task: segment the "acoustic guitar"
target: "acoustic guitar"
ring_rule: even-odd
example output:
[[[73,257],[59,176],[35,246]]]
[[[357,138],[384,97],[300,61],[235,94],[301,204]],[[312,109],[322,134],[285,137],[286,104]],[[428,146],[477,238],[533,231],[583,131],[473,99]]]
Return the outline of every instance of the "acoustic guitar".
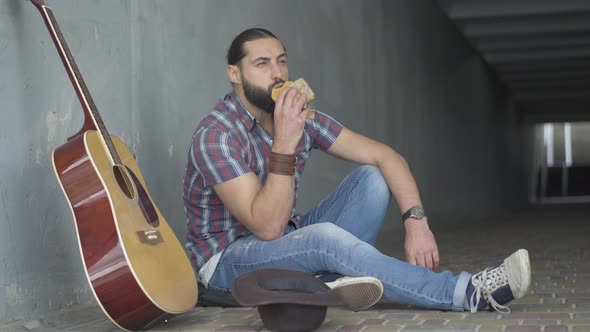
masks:
[[[56,175],[68,201],[74,218],[83,265],[93,293],[103,311],[118,327],[128,330],[143,330],[163,322],[175,315],[191,309],[196,305],[198,292],[196,278],[189,260],[182,246],[151,198],[140,170],[132,154],[121,140],[108,133],[62,34],[51,9],[41,0],[30,0],[41,13],[43,18],[83,108],[85,118],[82,129],[53,151],[53,164]]]

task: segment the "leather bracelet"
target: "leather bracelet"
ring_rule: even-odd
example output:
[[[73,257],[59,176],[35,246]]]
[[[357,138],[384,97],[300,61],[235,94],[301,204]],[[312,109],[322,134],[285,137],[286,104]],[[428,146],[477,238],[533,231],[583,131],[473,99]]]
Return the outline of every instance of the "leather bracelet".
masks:
[[[271,163],[269,166],[269,173],[271,173],[281,175],[287,175],[291,176],[295,174],[295,166],[289,165],[278,165]]]
[[[271,152],[270,160],[273,161],[286,162],[294,164],[298,161],[297,160],[296,154],[286,154],[274,152]]]
[[[291,176],[295,175],[295,167],[293,166],[289,166],[291,167],[287,168],[273,167],[272,164],[269,168],[269,173],[272,173],[278,175],[286,175]]]
[[[294,176],[295,172],[297,161],[298,160],[295,154],[284,154],[272,152],[271,153],[269,165],[269,173],[280,175],[285,175]]]

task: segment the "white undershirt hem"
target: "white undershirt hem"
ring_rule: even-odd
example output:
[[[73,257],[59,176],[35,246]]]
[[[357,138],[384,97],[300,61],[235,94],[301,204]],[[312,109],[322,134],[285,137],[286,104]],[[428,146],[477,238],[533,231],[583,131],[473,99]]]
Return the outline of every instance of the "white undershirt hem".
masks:
[[[224,250],[222,250],[210,258],[201,268],[198,273],[201,282],[205,288],[208,288],[208,283],[216,269],[223,251]]]

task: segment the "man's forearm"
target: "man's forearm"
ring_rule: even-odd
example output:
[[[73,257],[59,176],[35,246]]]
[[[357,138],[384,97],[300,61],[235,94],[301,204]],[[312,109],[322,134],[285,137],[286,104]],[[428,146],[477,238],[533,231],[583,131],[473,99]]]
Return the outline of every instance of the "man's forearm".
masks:
[[[377,162],[377,164],[384,176],[401,213],[403,213],[415,205],[422,205],[417,185],[407,163],[404,158],[392,149],[388,148],[386,152],[380,155],[382,157]]]
[[[252,203],[252,216],[257,222],[259,226],[254,232],[257,237],[262,240],[272,240],[282,236],[290,218],[294,204],[294,180],[293,176],[277,175],[269,172],[265,182],[256,196]]]
[[[252,217],[260,227],[254,232],[257,237],[262,240],[272,240],[282,236],[290,218],[294,204],[295,194],[295,183],[293,175],[282,175],[276,174],[271,171],[273,162],[285,164],[285,160],[273,160],[273,152],[283,156],[289,156],[294,153],[297,142],[283,139],[275,132],[275,137],[272,147],[272,151],[269,163],[269,172],[264,183],[255,197],[252,203]],[[296,168],[296,157],[295,159],[295,165],[288,165]]]

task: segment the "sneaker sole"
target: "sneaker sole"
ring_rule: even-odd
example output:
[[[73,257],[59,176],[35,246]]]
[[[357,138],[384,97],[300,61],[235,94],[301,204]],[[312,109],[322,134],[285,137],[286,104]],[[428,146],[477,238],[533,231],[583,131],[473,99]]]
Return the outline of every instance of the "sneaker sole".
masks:
[[[367,277],[369,278],[359,278],[353,282],[345,283],[342,285],[336,286],[333,290],[351,311],[358,311],[370,308],[380,300],[383,294],[383,285],[378,279]]]
[[[531,273],[529,255],[527,250],[523,249],[519,249],[518,251],[513,254],[509,257],[505,259],[506,270],[511,284],[514,282],[515,287],[511,289],[516,300],[517,299],[523,297],[527,292],[530,286],[531,280]],[[518,289],[518,293],[514,293],[514,289]],[[517,270],[519,272],[517,275]]]

